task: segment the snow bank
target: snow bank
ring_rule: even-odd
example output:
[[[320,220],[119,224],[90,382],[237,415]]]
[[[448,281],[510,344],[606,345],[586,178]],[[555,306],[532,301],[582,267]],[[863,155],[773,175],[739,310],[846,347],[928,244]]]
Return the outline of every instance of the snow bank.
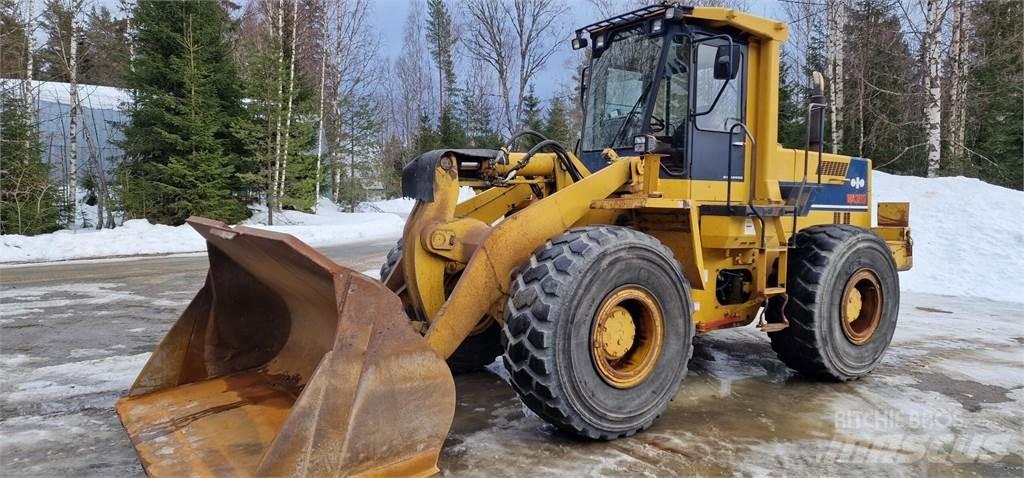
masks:
[[[914,264],[911,270],[900,274],[901,289],[947,295],[979,297],[1005,301],[1024,302],[1024,278],[1020,274],[1024,267],[1024,230],[1018,222],[1020,211],[1024,210],[1024,192],[991,185],[976,179],[963,177],[927,178],[892,175],[875,171],[873,177],[874,201],[907,201],[911,202],[910,221],[914,243]]]
[[[34,236],[12,235],[0,235],[0,263],[19,262],[41,262],[76,259],[134,255],[175,253],[205,251],[205,241],[188,226],[178,226],[154,225],[145,220],[128,220],[120,227],[114,229],[94,230],[87,229],[61,230],[53,233]]]
[[[154,225],[145,220],[128,220],[120,227],[98,231],[87,229],[65,230],[37,236],[7,235],[0,236],[0,263],[20,263],[153,254],[205,252],[205,242],[189,225],[177,226]],[[257,207],[253,216],[243,224],[253,227],[291,234],[312,246],[328,246],[368,240],[400,237],[405,221],[394,213],[343,213],[330,201],[322,200],[315,215],[296,211],[284,211],[275,214],[275,226],[266,226],[266,209]]]

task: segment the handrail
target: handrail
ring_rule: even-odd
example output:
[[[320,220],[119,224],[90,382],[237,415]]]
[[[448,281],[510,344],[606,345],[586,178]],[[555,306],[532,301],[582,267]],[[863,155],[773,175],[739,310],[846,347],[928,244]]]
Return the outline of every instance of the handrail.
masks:
[[[808,104],[808,110],[806,124],[806,132],[804,154],[804,167],[802,180],[795,197],[793,214],[791,240],[796,234],[798,217],[803,205],[799,204],[803,196],[807,180],[809,165],[809,159],[811,124],[813,113],[816,109],[825,109],[828,103],[812,103]],[[821,165],[823,154],[823,143],[820,139],[817,143],[818,163],[818,184],[821,185]]]
[[[756,141],[746,125],[742,122],[738,121],[731,126],[728,132],[729,146],[727,156],[728,155],[726,176],[727,180],[727,207],[731,212],[731,201],[732,167],[733,152],[732,148],[734,145],[732,141],[733,136],[737,127],[741,127],[747,140],[748,138],[754,148],[751,150],[752,160],[752,169],[756,167]],[[749,195],[749,199],[748,203],[751,203],[753,198],[752,189]],[[753,177],[752,182],[753,185]]]

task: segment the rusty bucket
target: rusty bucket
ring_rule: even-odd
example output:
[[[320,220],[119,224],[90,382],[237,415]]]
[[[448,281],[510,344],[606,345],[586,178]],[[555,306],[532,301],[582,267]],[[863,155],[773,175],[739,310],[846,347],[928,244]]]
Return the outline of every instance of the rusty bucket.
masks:
[[[290,235],[193,218],[188,221],[208,242],[210,268],[205,284],[156,349],[127,395],[117,403],[117,411],[148,475],[154,476],[426,476],[437,472],[436,461],[454,415],[454,382],[446,364],[409,324],[398,297],[380,283],[337,264]]]

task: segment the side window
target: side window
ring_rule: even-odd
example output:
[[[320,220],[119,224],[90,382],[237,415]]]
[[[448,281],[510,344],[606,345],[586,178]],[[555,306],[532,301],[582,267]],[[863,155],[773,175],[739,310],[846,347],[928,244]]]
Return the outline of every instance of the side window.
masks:
[[[660,85],[658,94],[651,120],[651,131],[661,136],[671,137],[674,147],[682,147],[685,137],[689,106],[689,80],[690,48],[689,37],[683,37],[680,41],[673,40],[669,47],[668,58],[663,79]]]
[[[744,62],[742,61],[737,77],[729,81],[713,110],[704,115],[696,117],[696,125],[699,129],[711,131],[727,131],[737,122],[742,121],[742,87],[744,75]],[[708,110],[711,106],[726,80],[715,80],[714,75],[714,63],[717,46],[705,44],[700,44],[697,50],[696,93],[695,112],[699,114]]]

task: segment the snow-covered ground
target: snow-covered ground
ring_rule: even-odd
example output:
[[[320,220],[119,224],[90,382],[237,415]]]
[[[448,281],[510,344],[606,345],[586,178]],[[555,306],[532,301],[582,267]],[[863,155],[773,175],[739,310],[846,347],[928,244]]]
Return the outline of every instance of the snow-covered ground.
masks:
[[[874,177],[874,201],[909,201],[911,205],[911,225],[914,241],[914,268],[901,274],[901,288],[909,291],[968,296],[1024,303],[1024,278],[1019,273],[1024,267],[1024,256],[1017,253],[1024,247],[1024,230],[1014,220],[1013,212],[1024,210],[1024,192],[998,187],[970,178],[924,178],[892,175],[875,172]],[[206,244],[190,227],[153,225],[143,220],[132,220],[115,229],[99,231],[82,229],[30,237],[11,235],[0,236],[0,263],[19,263],[134,255],[203,252]],[[400,236],[405,216],[413,206],[413,200],[401,198],[361,204],[356,213],[345,213],[327,199],[321,200],[316,215],[286,210],[275,215],[275,226],[266,226],[266,209],[260,207],[244,224],[292,234],[315,247]],[[472,190],[463,187],[460,199],[472,197]]]

